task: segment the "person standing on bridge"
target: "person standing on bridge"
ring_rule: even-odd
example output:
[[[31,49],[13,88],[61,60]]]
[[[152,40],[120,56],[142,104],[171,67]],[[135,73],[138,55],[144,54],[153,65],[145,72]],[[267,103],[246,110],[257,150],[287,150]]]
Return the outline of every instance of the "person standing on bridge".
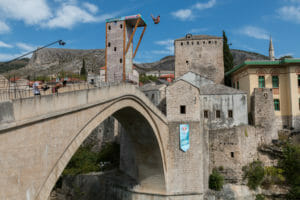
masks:
[[[37,81],[35,81],[32,86],[33,87],[33,91],[34,95],[40,95],[39,84],[39,82]]]

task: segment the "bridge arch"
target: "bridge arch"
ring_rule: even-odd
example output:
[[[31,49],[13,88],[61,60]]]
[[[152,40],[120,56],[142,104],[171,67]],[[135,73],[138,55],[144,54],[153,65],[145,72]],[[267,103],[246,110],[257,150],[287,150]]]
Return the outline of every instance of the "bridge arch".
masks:
[[[126,147],[129,153],[129,156],[125,151],[123,156],[121,155],[124,159],[129,158],[134,159],[133,162],[121,161],[121,170],[123,170],[129,175],[137,180],[139,185],[138,191],[142,192],[157,193],[164,193],[166,189],[165,182],[166,184],[166,169],[167,171],[165,150],[167,145],[160,130],[161,124],[158,124],[158,122],[167,124],[164,119],[156,120],[161,117],[154,114],[144,101],[136,96],[132,95],[125,95],[103,104],[96,105],[86,110],[81,110],[77,112],[89,112],[89,109],[98,109],[99,111],[91,118],[84,125],[74,136],[60,156],[46,177],[37,193],[36,200],[42,200],[47,199],[56,182],[66,166],[79,147],[83,142],[98,125],[110,116],[114,116],[122,125],[126,130]],[[135,165],[135,169],[130,168]]]

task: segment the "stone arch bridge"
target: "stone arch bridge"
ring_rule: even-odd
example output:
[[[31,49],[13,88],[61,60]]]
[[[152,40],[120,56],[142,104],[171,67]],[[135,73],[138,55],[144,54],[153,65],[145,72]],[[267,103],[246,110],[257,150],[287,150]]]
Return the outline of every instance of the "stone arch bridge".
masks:
[[[147,97],[134,86],[127,84],[117,85],[63,93],[55,95],[49,95],[9,101],[0,103],[0,199],[8,200],[46,200],[55,184],[68,162],[79,147],[92,131],[96,127],[109,116],[114,116],[126,130],[126,138],[125,143],[121,145],[121,160],[120,169],[133,178],[138,182],[138,186],[132,190],[145,194],[153,194],[161,196],[175,196],[171,199],[182,199],[182,194],[187,200],[202,196],[201,177],[199,181],[199,186],[188,187],[190,183],[189,176],[193,176],[193,171],[188,172],[183,165],[176,164],[187,158],[182,158],[184,154],[179,149],[179,142],[178,133],[171,133],[167,119],[150,101]]]

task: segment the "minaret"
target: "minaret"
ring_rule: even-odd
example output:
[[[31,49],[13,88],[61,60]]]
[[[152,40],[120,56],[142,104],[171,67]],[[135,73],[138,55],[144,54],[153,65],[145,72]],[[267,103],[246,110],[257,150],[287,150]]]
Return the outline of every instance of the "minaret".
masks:
[[[273,61],[275,60],[274,49],[272,39],[272,37],[270,37],[269,52],[269,58],[272,62]]]

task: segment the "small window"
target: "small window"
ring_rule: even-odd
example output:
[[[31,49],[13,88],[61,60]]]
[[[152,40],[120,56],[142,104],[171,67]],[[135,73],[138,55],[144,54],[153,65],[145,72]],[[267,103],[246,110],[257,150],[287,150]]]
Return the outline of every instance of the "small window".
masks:
[[[216,113],[216,118],[220,118],[221,117],[220,110],[217,110]]]
[[[123,61],[121,57],[120,62],[121,64]]]
[[[204,110],[204,118],[208,118],[208,110]]]
[[[108,47],[112,46],[111,45],[110,41],[109,43],[108,41]]]
[[[181,42],[181,46],[183,46],[183,42]]]
[[[187,45],[189,45],[189,42],[187,42]]]
[[[211,41],[209,41],[209,44],[211,44]]]
[[[239,86],[239,81],[237,81],[237,89],[241,88]]]
[[[231,158],[234,158],[234,152],[231,152]]]
[[[233,118],[233,111],[232,110],[228,110],[228,116],[229,118]]]
[[[298,75],[298,87],[300,87],[300,75]]]
[[[199,43],[201,42],[197,41],[197,45],[201,44]]]
[[[272,76],[272,87],[275,88],[279,88],[279,80],[278,76]]]
[[[235,88],[235,82],[233,82],[233,88]]]
[[[151,99],[155,99],[153,98],[155,97],[153,93],[151,96]]]
[[[217,44],[217,41],[215,41],[215,44]]]
[[[194,42],[191,42],[192,45],[194,45]]]
[[[205,44],[205,41],[203,41],[203,44]]]
[[[190,61],[186,60],[186,64],[189,64],[189,62]]]
[[[111,26],[109,24],[108,29],[111,30]]]
[[[186,114],[186,106],[185,105],[181,105],[180,108],[180,113],[182,114]]]
[[[265,77],[263,76],[259,76],[259,88],[265,88]]]
[[[280,111],[280,103],[279,99],[274,99],[274,107],[275,111]]]
[[[122,29],[123,28],[123,24],[120,24],[120,28]]]
[[[117,51],[117,47],[114,47],[114,51]]]

